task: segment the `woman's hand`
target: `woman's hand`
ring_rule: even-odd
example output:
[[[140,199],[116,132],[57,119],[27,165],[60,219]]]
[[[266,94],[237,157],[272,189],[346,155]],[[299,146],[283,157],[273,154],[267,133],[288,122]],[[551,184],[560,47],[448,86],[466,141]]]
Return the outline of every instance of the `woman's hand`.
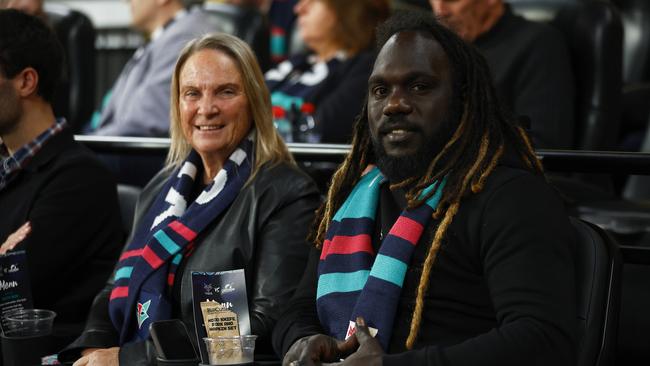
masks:
[[[346,342],[321,334],[301,338],[294,343],[286,354],[283,360],[283,366],[304,366],[319,365],[323,362],[335,362],[346,356],[355,350],[357,345],[356,338],[351,336]]]
[[[119,347],[113,347],[111,348],[103,348],[87,349],[82,352],[83,357],[77,360],[72,366],[119,366]]]
[[[14,249],[16,245],[17,245],[28,236],[31,231],[31,226],[30,222],[26,222],[17,230],[13,233],[8,236],[8,238],[4,241],[0,247],[0,254],[5,254],[9,251]]]

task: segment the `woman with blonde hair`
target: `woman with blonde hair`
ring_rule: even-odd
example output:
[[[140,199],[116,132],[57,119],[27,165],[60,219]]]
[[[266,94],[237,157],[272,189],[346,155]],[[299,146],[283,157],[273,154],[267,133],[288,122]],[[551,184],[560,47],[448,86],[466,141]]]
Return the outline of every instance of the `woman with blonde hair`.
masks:
[[[390,8],[388,0],[299,0],[294,9],[300,34],[309,51],[292,57],[266,73],[266,81],[271,91],[274,114],[283,116],[295,122],[309,115],[313,117],[316,131],[308,137],[301,133],[299,123],[294,123],[294,133],[291,139],[298,142],[316,142],[341,143],[348,142],[351,136],[353,122],[363,103],[367,87],[367,83],[374,61],[374,54],[370,51],[375,35],[375,27],[389,16]]]
[[[257,351],[270,353],[270,334],[282,306],[291,297],[303,272],[308,248],[304,241],[319,198],[318,193],[312,181],[297,169],[287,149],[272,124],[270,100],[260,69],[251,50],[243,41],[227,34],[214,34],[192,41],[181,53],[174,71],[171,90],[171,144],[166,167],[145,187],[137,205],[133,233],[117,266],[111,283],[96,298],[84,333],[62,353],[62,360],[78,359],[74,365],[155,364],[155,355],[148,351],[149,325],[154,321],[175,318],[181,319],[193,335],[195,330],[193,318],[191,271],[214,272],[244,268],[252,333],[258,335]],[[141,316],[143,305],[148,303],[145,316]]]

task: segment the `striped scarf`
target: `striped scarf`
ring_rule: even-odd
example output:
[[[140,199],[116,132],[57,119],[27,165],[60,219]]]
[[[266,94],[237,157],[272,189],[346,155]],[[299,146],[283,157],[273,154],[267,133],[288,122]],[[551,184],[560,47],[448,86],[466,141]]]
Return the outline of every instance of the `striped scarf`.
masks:
[[[390,339],[395,315],[405,276],[412,254],[440,199],[444,185],[435,183],[422,192],[423,196],[435,189],[435,194],[418,208],[403,211],[384,239],[376,256],[371,242],[375,224],[375,219],[380,189],[383,177],[378,168],[374,168],[363,176],[334,217],[328,229],[322,250],[318,269],[317,308],[319,319],[328,334],[338,339],[346,339],[355,332],[354,321],[359,315],[364,318],[371,331],[386,351]]]
[[[192,150],[184,162],[169,179],[138,226],[132,240],[120,258],[115,272],[114,287],[110,295],[109,310],[111,319],[115,327],[120,333],[120,345],[134,341],[148,339],[150,322],[167,319],[171,316],[170,296],[175,277],[176,270],[182,259],[190,254],[194,245],[194,239],[228,208],[250,176],[253,141],[252,134],[243,140],[211,182],[194,201],[190,201],[196,179],[201,179],[202,160],[198,153]]]

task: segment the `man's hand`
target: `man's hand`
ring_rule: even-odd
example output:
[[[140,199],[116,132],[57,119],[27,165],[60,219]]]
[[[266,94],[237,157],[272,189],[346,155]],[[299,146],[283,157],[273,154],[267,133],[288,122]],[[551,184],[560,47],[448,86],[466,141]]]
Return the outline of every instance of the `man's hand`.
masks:
[[[319,365],[323,362],[333,362],[337,361],[351,353],[356,349],[358,345],[355,337],[351,337],[345,342],[336,339],[322,334],[310,336],[301,338],[294,343],[286,354],[283,360],[283,366],[304,366]]]
[[[355,338],[358,343],[358,350],[342,362],[333,364],[333,365],[346,366],[382,366],[382,356],[384,353],[378,341],[370,335],[368,328],[365,323],[365,321],[362,317],[358,317],[356,321],[356,330],[354,337],[350,337],[348,340]]]
[[[17,245],[27,237],[31,231],[31,226],[30,222],[27,222],[24,224],[13,233],[8,236],[8,237],[0,247],[0,255],[6,254],[9,251],[14,249],[16,245]]]
[[[75,366],[119,366],[119,347],[111,347],[113,348],[99,349],[92,349],[86,350],[82,352],[83,356],[72,365]]]

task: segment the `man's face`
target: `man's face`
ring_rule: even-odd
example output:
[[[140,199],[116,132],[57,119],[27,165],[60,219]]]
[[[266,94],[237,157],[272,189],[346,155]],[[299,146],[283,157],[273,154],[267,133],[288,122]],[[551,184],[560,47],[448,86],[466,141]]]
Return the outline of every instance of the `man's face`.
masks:
[[[6,135],[14,130],[17,126],[22,115],[22,108],[19,97],[13,85],[12,80],[6,78],[0,74],[0,136]]]
[[[440,151],[448,139],[451,126],[449,121],[453,91],[452,72],[447,56],[438,42],[433,39],[416,32],[401,32],[392,36],[380,51],[369,80],[368,95],[368,118],[370,131],[379,166],[391,181],[395,182],[422,172]]]
[[[435,14],[443,24],[457,33],[462,38],[466,41],[472,42],[482,33],[485,20],[491,12],[493,7],[497,5],[495,1],[489,0],[429,0]]]

